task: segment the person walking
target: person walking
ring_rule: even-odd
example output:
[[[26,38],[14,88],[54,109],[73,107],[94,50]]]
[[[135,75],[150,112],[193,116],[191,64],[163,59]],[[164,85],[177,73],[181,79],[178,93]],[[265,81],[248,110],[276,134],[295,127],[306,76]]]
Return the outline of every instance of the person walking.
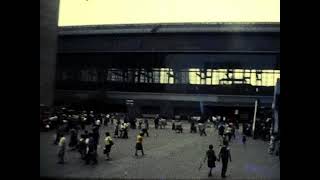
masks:
[[[195,121],[193,120],[191,120],[190,134],[191,133],[197,133],[197,130],[195,125]]]
[[[88,145],[86,151],[86,164],[90,164],[91,160],[93,163],[93,164],[97,164],[97,157],[96,144],[94,138],[94,134],[92,133],[89,134],[89,138],[90,139],[86,140]]]
[[[219,130],[219,134],[221,137],[225,134],[224,133],[225,128],[223,124],[221,123],[218,130]]]
[[[64,164],[65,162],[64,158],[65,154],[66,144],[66,139],[63,132],[62,134],[61,132],[61,137],[59,141],[59,145],[58,143],[59,147],[58,156],[59,160],[58,163],[60,164]]]
[[[107,114],[105,116],[104,126],[108,127],[108,125],[110,120],[110,116],[111,115]]]
[[[175,125],[175,119],[172,119],[172,130],[175,130],[176,126]]]
[[[104,154],[106,154],[106,160],[110,160],[110,154],[111,148],[113,145],[114,144],[109,132],[106,132],[105,135],[106,136],[104,140],[105,143]]]
[[[82,159],[84,159],[85,158],[86,150],[87,145],[85,141],[86,139],[84,134],[81,134],[78,145],[78,150],[80,154],[81,158]]]
[[[210,169],[208,176],[209,177],[213,176],[212,175],[212,168],[216,167],[215,164],[215,160],[216,162],[217,158],[213,149],[213,145],[211,143],[209,146],[209,149],[206,153],[206,155],[204,159],[204,163],[207,159],[207,164]]]
[[[124,138],[125,122],[124,124],[123,122],[120,126],[120,138]]]
[[[96,151],[99,144],[99,140],[100,136],[99,131],[99,127],[94,127],[92,131],[94,145],[95,147],[95,149]]]
[[[63,126],[61,125],[57,128],[56,132],[55,141],[54,140],[54,145],[58,145],[59,142],[61,137],[62,137],[63,131]]]
[[[155,118],[154,123],[155,125],[155,129],[158,129],[159,125],[159,119],[160,119],[158,114]]]
[[[207,136],[206,132],[205,131],[206,128],[204,123],[200,122],[198,125],[199,130],[200,134],[200,136],[204,135]]]
[[[141,129],[142,128],[142,124],[143,122],[142,118],[139,118],[138,121],[138,129]]]
[[[242,138],[242,142],[245,146],[246,142],[246,136],[244,134]]]
[[[114,136],[115,138],[119,138],[119,130],[120,126],[119,128],[120,125],[117,123],[115,126]]]
[[[142,129],[143,135],[141,136],[144,136],[144,134],[147,134],[147,137],[149,137],[148,128],[148,124],[146,120],[144,124],[143,122]]]
[[[72,149],[70,150],[75,150],[77,146],[78,142],[78,135],[76,129],[72,128],[70,131],[70,138],[69,147]]]
[[[218,158],[218,160],[219,162],[221,158],[222,166],[221,177],[226,177],[226,173],[228,165],[228,163],[229,159],[231,163],[231,157],[230,148],[228,146],[228,142],[225,141],[223,144],[223,145],[220,150]]]
[[[128,133],[129,127],[129,123],[124,123],[123,136],[123,138],[128,139]]]
[[[141,133],[137,136],[136,147],[135,156],[138,156],[137,151],[140,150],[141,150],[142,154],[143,155],[144,155],[143,146],[142,144],[143,140],[143,133]]]

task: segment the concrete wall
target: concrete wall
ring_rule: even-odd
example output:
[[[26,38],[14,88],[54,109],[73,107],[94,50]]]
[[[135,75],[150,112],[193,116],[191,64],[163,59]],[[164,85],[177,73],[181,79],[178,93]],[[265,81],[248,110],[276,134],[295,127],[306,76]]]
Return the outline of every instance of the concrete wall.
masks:
[[[41,0],[40,3],[40,104],[44,104],[50,106],[52,105],[54,96],[54,89],[55,71],[56,61],[57,39],[58,12],[59,8],[59,0]]]

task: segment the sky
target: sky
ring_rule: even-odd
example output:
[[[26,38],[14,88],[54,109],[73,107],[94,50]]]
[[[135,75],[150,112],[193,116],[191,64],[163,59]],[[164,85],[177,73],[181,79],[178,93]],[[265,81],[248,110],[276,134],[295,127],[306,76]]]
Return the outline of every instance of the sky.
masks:
[[[59,17],[58,26],[65,26],[88,25],[117,24],[133,24],[156,23],[208,23],[231,22],[280,22],[280,0],[60,0]]]

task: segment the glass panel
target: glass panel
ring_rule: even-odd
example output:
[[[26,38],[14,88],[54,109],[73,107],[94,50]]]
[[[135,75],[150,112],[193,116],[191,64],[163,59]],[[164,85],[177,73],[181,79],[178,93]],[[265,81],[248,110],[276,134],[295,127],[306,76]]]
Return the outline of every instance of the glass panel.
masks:
[[[256,86],[257,85],[256,80],[256,70],[251,70],[251,84],[252,86]]]
[[[274,84],[273,73],[268,73],[264,71],[262,75],[262,86],[274,86]]]
[[[198,69],[189,69],[190,73],[189,71],[189,80],[190,84],[200,84],[200,78],[197,74],[201,73],[200,72],[200,70]]]
[[[167,74],[169,70],[168,68],[161,68],[160,77],[160,83],[165,84],[169,83],[168,82],[168,74]]]

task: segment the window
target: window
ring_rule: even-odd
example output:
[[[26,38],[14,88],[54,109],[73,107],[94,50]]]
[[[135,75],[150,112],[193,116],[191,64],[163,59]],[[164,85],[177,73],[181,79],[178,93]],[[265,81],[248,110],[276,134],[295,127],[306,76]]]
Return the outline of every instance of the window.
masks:
[[[274,77],[273,70],[263,70],[262,75],[262,86],[274,86]]]
[[[200,84],[200,77],[196,74],[200,74],[200,70],[198,69],[189,69],[189,83],[192,84]]]
[[[206,84],[208,85],[211,85],[212,83],[212,69],[207,69],[206,76],[207,76],[206,80]]]
[[[169,75],[168,77],[169,69],[170,68],[161,68],[160,75],[160,83],[163,84],[168,84],[169,80]]]
[[[232,83],[239,84],[250,84],[253,86],[266,86],[268,87],[275,86],[277,79],[280,78],[280,70],[273,70],[267,69],[263,70],[247,69],[208,69],[202,70],[198,68],[194,68],[186,69],[175,70],[168,68],[157,68],[151,69],[147,71],[143,68],[139,69],[130,69],[125,70],[113,68],[105,69],[104,68],[103,73],[107,81],[131,83],[129,82],[142,83],[150,83],[173,84],[216,85],[231,85]],[[78,71],[79,73],[78,80],[86,82],[97,82],[98,78],[98,73],[96,68],[86,68]],[[57,72],[57,79],[66,80],[71,80],[76,75],[73,72],[61,70],[62,71]],[[123,80],[123,72],[127,76]],[[228,78],[227,73],[229,73],[229,77]]]

